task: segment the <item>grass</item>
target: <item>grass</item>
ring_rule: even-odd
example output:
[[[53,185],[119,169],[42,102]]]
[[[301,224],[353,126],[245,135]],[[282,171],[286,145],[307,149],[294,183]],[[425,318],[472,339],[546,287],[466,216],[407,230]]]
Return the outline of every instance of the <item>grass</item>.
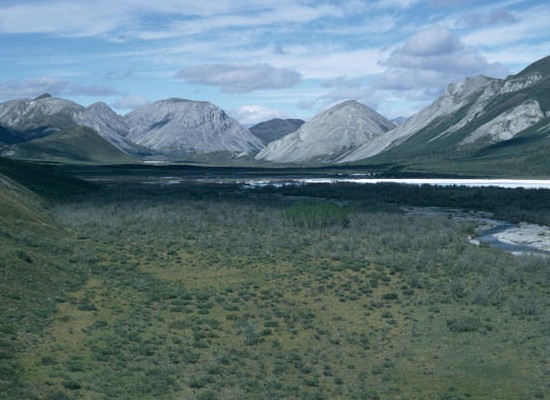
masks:
[[[76,261],[75,255],[76,248],[43,207],[44,201],[31,191],[5,176],[0,174],[0,335],[0,392],[3,398],[13,399],[35,398],[36,388],[25,376],[25,368],[20,360],[26,349],[32,349],[53,320],[57,306],[73,291],[78,289],[86,279],[86,269],[81,267]]]
[[[79,126],[60,131],[31,141],[19,144],[15,147],[13,156],[20,159],[73,163],[99,163],[104,164],[131,163],[135,162],[135,159],[127,155],[108,142],[91,129]]]
[[[61,201],[75,195],[87,193],[96,189],[95,185],[72,176],[60,171],[58,166],[54,164],[42,164],[8,159],[0,157],[0,174],[1,174],[19,183],[25,188],[32,191],[46,200]]]
[[[39,297],[56,299],[39,320],[42,324],[26,334],[33,347],[15,341],[9,363],[17,368],[17,381],[6,375],[2,379],[12,385],[7,398],[156,399],[366,399],[491,399],[544,398],[547,389],[548,301],[550,279],[547,258],[516,257],[491,249],[472,246],[467,239],[473,224],[444,218],[405,216],[398,211],[401,203],[420,201],[405,189],[332,187],[267,189],[241,191],[230,185],[191,185],[175,187],[145,187],[133,183],[113,186],[56,204],[47,216],[61,231],[47,243],[39,242],[39,231],[24,244],[8,243],[19,266],[44,257],[45,273],[59,263],[62,274],[75,274],[65,288],[50,275],[26,275],[14,285],[27,307],[11,306],[29,321],[38,305],[30,303],[32,282],[48,290]],[[526,210],[534,206],[544,194],[524,196],[524,192],[490,192],[454,188],[444,192],[421,191],[425,201],[435,204],[458,194],[464,205],[498,199],[504,204],[515,195]],[[13,333],[24,332],[29,323],[11,324]],[[543,206],[538,215],[548,213]]]

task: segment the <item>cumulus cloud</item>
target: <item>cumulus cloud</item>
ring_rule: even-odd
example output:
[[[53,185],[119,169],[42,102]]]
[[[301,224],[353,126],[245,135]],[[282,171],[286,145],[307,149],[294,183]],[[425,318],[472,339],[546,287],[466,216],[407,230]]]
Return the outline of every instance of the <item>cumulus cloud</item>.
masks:
[[[392,57],[401,56],[434,56],[451,53],[461,49],[463,47],[458,38],[454,36],[452,32],[447,29],[437,25],[421,30],[411,37],[399,51],[392,54]]]
[[[183,79],[188,83],[199,84],[203,84],[220,87],[223,92],[245,93],[260,90],[270,90],[291,87],[301,82],[301,74],[293,69],[281,68],[276,68],[268,64],[241,65],[225,64],[206,64],[187,67],[178,72],[174,77]]]
[[[278,110],[262,106],[263,105],[247,105],[231,110],[227,112],[240,123],[245,126],[249,127],[257,124],[261,122],[267,121],[276,118],[286,118],[286,115],[282,112]]]
[[[380,90],[391,90],[399,92],[405,97],[419,99],[422,93],[425,98],[432,98],[443,90],[447,84],[460,80],[467,76],[482,74],[499,77],[504,76],[508,73],[508,69],[497,63],[489,63],[478,50],[464,45],[458,36],[446,28],[436,25],[424,29],[416,33],[402,46],[392,52],[385,64],[386,68],[376,81],[375,87]]]
[[[119,99],[111,105],[118,110],[133,110],[144,106],[150,103],[149,99],[143,96],[135,95],[129,95]]]
[[[4,98],[34,97],[43,93],[48,93],[59,96],[67,95],[72,96],[109,96],[117,93],[114,89],[98,85],[83,85],[74,82],[53,77],[36,77],[18,81],[7,81],[0,84],[0,95]]]

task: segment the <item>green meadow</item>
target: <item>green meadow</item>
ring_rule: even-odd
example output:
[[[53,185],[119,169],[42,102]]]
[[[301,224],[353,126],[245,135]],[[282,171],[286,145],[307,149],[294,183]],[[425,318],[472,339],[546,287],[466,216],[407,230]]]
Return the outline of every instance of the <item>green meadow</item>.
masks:
[[[233,184],[144,185],[137,182],[93,185],[65,175],[56,168],[40,166],[41,180],[23,164],[0,164],[0,277],[0,392],[5,399],[505,399],[547,399],[550,347],[550,259],[538,256],[516,256],[467,241],[476,229],[474,223],[450,218],[406,215],[400,208],[407,205],[449,207],[491,211],[506,219],[548,223],[550,217],[549,191],[448,188],[407,188],[395,185],[355,186],[349,185],[245,189]]]

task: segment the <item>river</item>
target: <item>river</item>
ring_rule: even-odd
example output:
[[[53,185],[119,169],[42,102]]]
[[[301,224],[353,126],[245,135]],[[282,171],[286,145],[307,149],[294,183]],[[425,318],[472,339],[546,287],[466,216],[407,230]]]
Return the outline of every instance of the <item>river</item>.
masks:
[[[456,209],[447,209],[435,207],[406,207],[402,209],[409,215],[430,216],[446,217],[466,221],[473,221],[477,226],[477,232],[475,237],[469,237],[470,242],[475,245],[486,245],[498,249],[509,252],[516,255],[529,254],[550,256],[550,227],[522,222],[517,224],[506,221],[502,221],[493,219],[490,213],[482,212],[466,212]]]
[[[423,185],[444,186],[486,187],[514,188],[535,189],[550,189],[550,180],[516,179],[444,179],[422,178],[363,178],[355,176],[347,176],[349,177],[317,178],[294,178],[296,179],[272,178],[264,179],[260,178],[241,181],[246,187],[251,187],[274,186],[279,187],[288,185],[342,183],[367,184],[390,183],[413,185],[419,186]]]

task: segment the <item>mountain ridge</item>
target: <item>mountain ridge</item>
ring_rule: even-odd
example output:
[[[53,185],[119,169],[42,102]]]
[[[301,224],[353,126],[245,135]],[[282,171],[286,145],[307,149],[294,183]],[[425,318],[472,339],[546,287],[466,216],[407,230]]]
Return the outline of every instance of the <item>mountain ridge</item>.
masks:
[[[297,131],[269,144],[256,155],[256,160],[280,163],[323,162],[330,162],[338,159],[351,150],[372,139],[382,134],[396,125],[368,107],[352,99],[338,104],[320,113],[300,127]]]
[[[293,133],[303,125],[306,121],[299,119],[286,119],[277,118],[261,122],[248,129],[266,145],[273,141],[280,139],[288,134]]]
[[[209,102],[172,98],[158,101],[127,114],[124,118],[129,127],[128,133],[125,137],[134,142],[149,149],[166,154],[198,154],[226,151],[239,155],[254,152],[262,148],[263,144],[260,140],[230,117],[220,108]]]

